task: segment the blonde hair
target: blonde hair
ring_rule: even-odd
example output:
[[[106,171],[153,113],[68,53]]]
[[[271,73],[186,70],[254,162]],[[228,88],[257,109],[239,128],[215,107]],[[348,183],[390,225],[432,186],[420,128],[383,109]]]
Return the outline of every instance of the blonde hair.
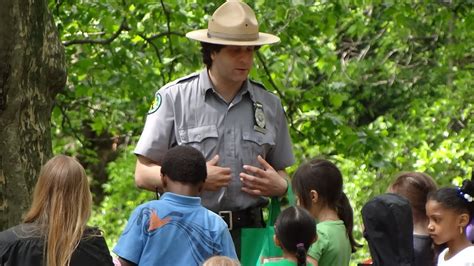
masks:
[[[62,266],[69,265],[73,253],[80,241],[91,213],[92,198],[87,177],[84,169],[78,161],[71,157],[63,155],[58,155],[49,160],[43,167],[41,171],[35,187],[31,208],[25,216],[24,223],[36,223],[44,240],[44,250],[43,254],[47,254],[43,258],[44,265],[53,266]]]
[[[240,262],[229,257],[223,256],[213,256],[209,258],[203,263],[203,266],[240,266]]]

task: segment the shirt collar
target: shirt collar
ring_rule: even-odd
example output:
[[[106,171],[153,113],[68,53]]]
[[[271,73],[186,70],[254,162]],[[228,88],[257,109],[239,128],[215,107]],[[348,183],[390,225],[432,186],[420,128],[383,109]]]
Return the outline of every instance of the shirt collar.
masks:
[[[207,68],[205,68],[200,72],[199,77],[199,84],[201,92],[203,96],[210,90],[214,91],[215,93],[215,90],[210,79]],[[247,92],[249,92],[250,97],[254,102],[254,89],[255,89],[253,85],[250,81],[249,79],[246,79],[241,90],[240,94],[243,95]]]
[[[171,201],[186,205],[200,206],[201,204],[201,198],[199,197],[184,196],[184,195],[174,193],[170,192],[166,192],[161,196],[160,200],[164,200]]]

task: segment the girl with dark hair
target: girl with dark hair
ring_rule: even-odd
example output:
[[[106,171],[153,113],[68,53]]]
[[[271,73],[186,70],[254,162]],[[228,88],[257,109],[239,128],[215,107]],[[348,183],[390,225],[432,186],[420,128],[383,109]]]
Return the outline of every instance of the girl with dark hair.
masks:
[[[348,199],[343,190],[343,182],[342,175],[337,166],[327,160],[319,159],[315,159],[302,165],[298,168],[292,180],[292,186],[298,200],[298,204],[308,210],[318,223],[317,229],[318,241],[309,248],[308,255],[316,260],[320,266],[330,266],[334,265],[343,266],[349,265],[351,253],[361,246],[355,241],[352,233],[353,227],[353,211]]]
[[[311,263],[307,262],[307,249],[317,240],[316,229],[316,225],[313,217],[303,208],[292,206],[281,212],[275,223],[275,233],[274,240],[276,245],[282,248],[284,259],[279,261],[265,263],[264,266],[288,266],[299,265],[297,266],[314,265]]]
[[[465,180],[460,188],[442,188],[433,193],[429,194],[426,206],[426,210],[429,220],[428,229],[429,233],[435,244],[446,244],[447,247],[438,255],[438,266],[455,265],[474,265],[474,247],[471,242],[467,239],[465,232],[466,227],[474,215],[474,182],[471,180]]]

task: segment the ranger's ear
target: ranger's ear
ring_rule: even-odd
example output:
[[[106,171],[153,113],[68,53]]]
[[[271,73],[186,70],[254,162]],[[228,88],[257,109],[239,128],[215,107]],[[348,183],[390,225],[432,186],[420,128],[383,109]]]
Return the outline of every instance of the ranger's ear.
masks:
[[[167,179],[168,177],[166,175],[160,174],[161,179],[162,183],[162,185],[163,189],[167,187]]]

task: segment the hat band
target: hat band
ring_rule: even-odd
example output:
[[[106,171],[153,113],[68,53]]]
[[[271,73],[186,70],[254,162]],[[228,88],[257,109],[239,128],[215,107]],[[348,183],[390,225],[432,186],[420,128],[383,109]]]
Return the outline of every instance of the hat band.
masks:
[[[259,33],[243,34],[234,35],[236,34],[219,33],[217,32],[212,32],[208,30],[207,36],[210,38],[216,38],[229,40],[236,41],[253,41],[258,40],[259,36]]]

